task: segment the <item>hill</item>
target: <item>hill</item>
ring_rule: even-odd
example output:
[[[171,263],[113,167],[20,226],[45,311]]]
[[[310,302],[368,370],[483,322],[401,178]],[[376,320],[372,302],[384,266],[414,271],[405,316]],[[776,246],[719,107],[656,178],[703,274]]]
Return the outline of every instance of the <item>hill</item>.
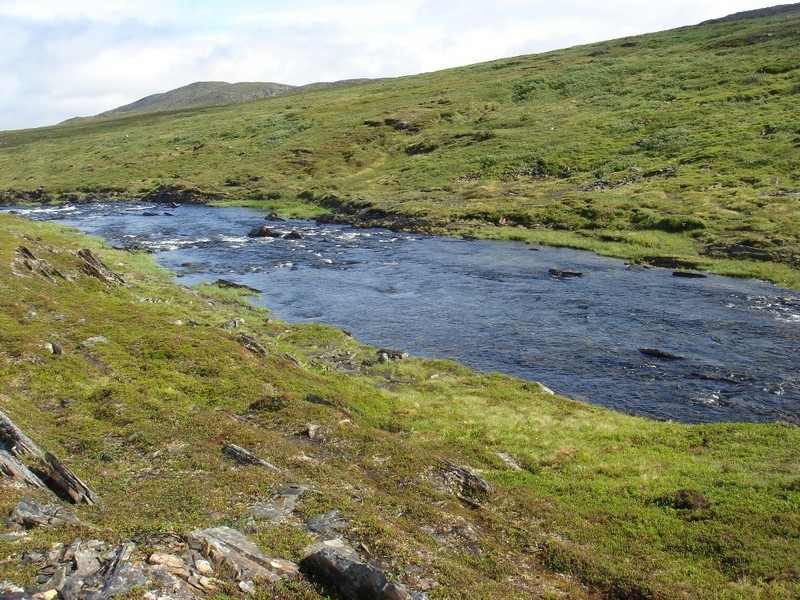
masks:
[[[237,104],[279,95],[294,89],[294,86],[275,83],[264,83],[244,82],[231,84],[226,82],[197,82],[166,92],[151,95],[134,102],[99,114],[98,117],[114,116],[133,113],[148,113],[209,106]]]
[[[800,123],[796,112],[800,10],[793,4],[776,14],[742,18],[414,76],[309,91],[237,105],[118,117],[0,134],[0,188],[6,201],[97,197],[152,197],[172,193],[205,201],[255,203],[271,210],[333,211],[341,220],[458,235],[510,239],[576,246],[641,262],[655,256],[674,258],[706,270],[764,278],[798,287]]]

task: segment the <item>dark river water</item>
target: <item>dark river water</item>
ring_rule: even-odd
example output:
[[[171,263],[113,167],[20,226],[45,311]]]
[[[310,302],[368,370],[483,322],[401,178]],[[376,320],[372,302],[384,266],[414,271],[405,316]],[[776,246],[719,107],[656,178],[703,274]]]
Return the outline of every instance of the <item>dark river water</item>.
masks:
[[[579,251],[496,242],[459,240],[303,221],[265,222],[263,213],[254,210],[186,205],[173,209],[162,206],[114,203],[16,210],[30,218],[62,222],[106,239],[111,245],[134,245],[152,250],[160,264],[174,271],[183,285],[226,278],[264,291],[255,301],[283,320],[324,322],[348,330],[363,342],[405,350],[417,355],[455,359],[481,372],[496,371],[540,382],[560,394],[626,412],[685,422],[749,422],[784,421],[800,424],[800,293],[761,282],[712,276],[702,279],[677,278],[667,269],[628,270],[624,262]],[[251,228],[265,224],[281,232],[298,231],[303,239],[248,238]],[[659,349],[683,358],[668,361],[641,353],[643,348]],[[582,277],[558,279],[549,274],[551,268],[582,272]]]

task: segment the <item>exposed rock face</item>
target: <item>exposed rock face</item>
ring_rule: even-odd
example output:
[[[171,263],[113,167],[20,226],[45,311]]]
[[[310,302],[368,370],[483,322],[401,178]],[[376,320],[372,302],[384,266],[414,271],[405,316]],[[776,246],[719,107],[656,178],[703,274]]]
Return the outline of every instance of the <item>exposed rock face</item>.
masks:
[[[78,255],[84,262],[78,266],[80,271],[103,282],[108,285],[121,284],[125,284],[125,280],[106,266],[98,257],[87,248],[84,248],[78,251]]]
[[[76,503],[83,503],[94,505],[98,499],[92,490],[53,455],[43,451],[15,425],[7,415],[0,411],[0,473],[38,489],[48,489],[60,497],[67,498]],[[24,464],[23,459],[29,461],[30,464]]]
[[[51,265],[45,260],[37,258],[30,249],[24,246],[19,246],[15,252],[21,257],[14,262],[20,264],[30,271],[54,283],[58,284],[60,280],[68,280],[67,276],[62,273]]]
[[[260,551],[257,546],[239,532],[231,528],[223,526],[193,531],[189,539],[202,543],[203,552],[211,562],[216,570],[222,572],[235,581],[247,581],[262,580],[270,583],[274,583],[282,579],[293,579],[297,577],[299,570],[297,564],[281,559],[269,558]]]
[[[285,483],[280,485],[274,497],[268,502],[256,504],[248,509],[249,514],[257,519],[281,522],[288,519],[299,504],[303,496],[307,493],[314,491],[313,487],[305,484],[291,483]]]
[[[42,505],[29,498],[22,498],[6,521],[10,524],[17,525],[27,529],[38,527],[53,527],[61,525],[72,525],[79,526],[83,523],[73,515],[58,505]]]
[[[471,471],[465,468],[445,460],[440,460],[442,478],[447,486],[461,501],[470,506],[474,507],[478,507],[482,505],[493,490],[491,484]]]

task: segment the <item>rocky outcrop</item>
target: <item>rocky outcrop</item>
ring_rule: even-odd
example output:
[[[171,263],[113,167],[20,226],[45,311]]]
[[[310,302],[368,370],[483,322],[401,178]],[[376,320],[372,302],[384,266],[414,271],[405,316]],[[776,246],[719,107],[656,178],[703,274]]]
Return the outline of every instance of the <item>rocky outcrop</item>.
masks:
[[[7,524],[14,525],[27,529],[38,527],[53,527],[63,525],[81,526],[82,522],[62,507],[58,505],[42,505],[35,501],[29,498],[22,498],[18,503],[7,520]]]
[[[202,551],[211,562],[216,570],[236,581],[265,581],[271,584],[283,579],[293,579],[297,577],[299,570],[296,564],[286,560],[268,557],[254,544],[239,532],[229,527],[222,526],[193,531],[189,539],[202,544]]]
[[[48,489],[58,496],[76,503],[96,504],[97,498],[93,491],[54,455],[41,449],[17,427],[6,414],[0,411],[0,473],[36,489]]]
[[[79,270],[85,274],[95,278],[108,285],[122,284],[126,283],[124,279],[105,265],[89,248],[84,248],[78,251],[78,256],[83,262],[78,266]]]
[[[29,271],[42,277],[54,283],[58,284],[60,280],[68,280],[67,276],[51,265],[46,260],[37,258],[30,249],[25,246],[19,246],[15,251],[19,258],[14,261],[16,266],[21,266]]]

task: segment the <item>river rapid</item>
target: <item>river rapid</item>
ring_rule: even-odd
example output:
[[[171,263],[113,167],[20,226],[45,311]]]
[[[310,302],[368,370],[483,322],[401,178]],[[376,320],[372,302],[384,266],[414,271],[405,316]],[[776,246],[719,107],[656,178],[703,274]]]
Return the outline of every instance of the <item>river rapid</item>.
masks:
[[[115,246],[134,246],[152,251],[159,264],[175,272],[178,282],[187,285],[224,278],[262,290],[254,303],[268,307],[276,317],[290,322],[315,321],[344,328],[362,342],[405,350],[415,355],[454,359],[480,372],[496,371],[538,382],[565,396],[648,417],[688,422],[800,422],[800,294],[762,282],[721,277],[679,278],[666,269],[628,269],[624,262],[580,251],[510,243],[451,239],[298,220],[270,223],[258,210],[185,205],[175,208],[134,203],[98,203],[12,210],[32,219],[58,221],[100,237]],[[299,233],[298,239],[247,236],[249,231],[264,224],[276,234]],[[641,349],[657,349],[681,358],[671,360],[643,353]],[[583,273],[581,277],[554,277],[550,269]]]

